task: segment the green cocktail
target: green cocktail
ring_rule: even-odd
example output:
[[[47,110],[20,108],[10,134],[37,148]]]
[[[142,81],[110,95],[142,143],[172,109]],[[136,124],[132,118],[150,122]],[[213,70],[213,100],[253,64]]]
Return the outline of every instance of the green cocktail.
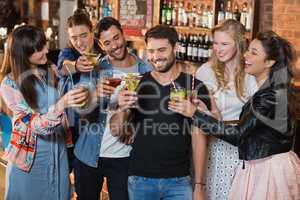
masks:
[[[172,88],[170,92],[170,97],[171,101],[182,100],[186,99],[187,97],[187,91],[184,89],[178,89]]]
[[[137,74],[128,74],[125,78],[125,82],[127,89],[127,90],[131,91],[135,91],[137,88],[141,79],[141,76]]]
[[[81,88],[83,89],[83,92],[87,92],[88,94],[86,99],[79,103],[74,106],[80,109],[86,109],[88,106],[88,102],[90,93],[88,85],[84,84],[80,84],[80,83],[76,85],[72,88],[76,89]]]
[[[92,63],[92,66],[96,66],[97,65],[97,61],[98,55],[96,54],[90,53],[86,53],[88,54],[85,54],[90,62]]]

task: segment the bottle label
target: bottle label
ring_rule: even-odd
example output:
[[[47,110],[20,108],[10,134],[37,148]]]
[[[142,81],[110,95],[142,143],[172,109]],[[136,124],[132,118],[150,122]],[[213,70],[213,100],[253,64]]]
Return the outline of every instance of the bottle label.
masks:
[[[192,53],[193,57],[197,57],[198,55],[198,48],[197,47],[193,47],[193,55]]]
[[[181,52],[181,53],[185,54],[186,52],[186,47],[183,45],[182,44],[180,48]]]
[[[203,49],[202,48],[198,48],[198,59],[203,57]]]
[[[164,10],[162,10],[161,23],[164,24],[165,24],[166,20],[166,16],[165,18],[166,14],[166,11]]]
[[[204,58],[208,58],[209,56],[208,50],[206,49],[204,49],[203,54],[203,55]]]
[[[192,56],[193,52],[193,48],[190,46],[188,46],[188,50],[187,54],[188,56]]]

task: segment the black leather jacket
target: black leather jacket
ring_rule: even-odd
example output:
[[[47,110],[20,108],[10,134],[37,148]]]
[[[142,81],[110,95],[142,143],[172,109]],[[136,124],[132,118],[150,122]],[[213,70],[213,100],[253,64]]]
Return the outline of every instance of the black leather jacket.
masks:
[[[240,117],[240,121],[238,125],[227,125],[223,122],[218,121],[214,118],[204,113],[198,111],[194,114],[193,119],[194,125],[200,128],[207,133],[230,143],[238,147],[239,153],[239,158],[245,160],[253,160],[267,157],[276,154],[287,152],[292,149],[293,134],[291,126],[291,121],[288,112],[287,90],[284,85],[275,86],[266,82],[243,107]]]

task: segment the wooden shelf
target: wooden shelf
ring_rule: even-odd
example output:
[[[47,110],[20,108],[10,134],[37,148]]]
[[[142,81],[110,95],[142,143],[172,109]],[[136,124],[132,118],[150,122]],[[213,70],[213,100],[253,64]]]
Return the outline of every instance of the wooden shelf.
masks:
[[[145,25],[143,29],[147,29],[160,23],[161,8],[163,0],[147,0],[147,9],[139,9],[143,11],[142,15],[146,16],[149,23]],[[251,8],[253,11],[251,19],[254,23],[251,28],[251,30],[246,32],[246,36],[250,41],[256,33],[258,29],[259,13],[259,3],[255,0],[241,0],[239,4],[246,2],[248,3],[248,8]],[[214,16],[213,21],[214,21],[214,25],[217,24],[217,20],[218,10],[220,7],[220,3],[224,2],[220,0],[206,0],[202,2],[201,0],[187,0],[189,1],[184,1],[185,3],[190,2],[198,4],[205,4],[210,6]],[[212,29],[208,28],[183,26],[173,26],[179,33],[188,34],[201,34],[205,33],[210,35]],[[138,36],[142,34],[125,33],[127,40],[133,42],[136,48],[144,48],[144,40],[143,36]],[[128,14],[129,13],[120,12],[122,9],[120,4],[120,0],[108,0],[112,2],[113,8],[113,16],[118,19],[120,19],[120,16]],[[149,16],[153,20],[148,20]],[[236,0],[234,0],[234,2],[239,2]],[[187,7],[187,5],[184,6]]]
[[[212,30],[208,28],[196,27],[180,26],[172,26],[170,27],[174,27],[177,31],[181,33],[185,33],[198,34],[204,32],[206,33],[211,31]]]

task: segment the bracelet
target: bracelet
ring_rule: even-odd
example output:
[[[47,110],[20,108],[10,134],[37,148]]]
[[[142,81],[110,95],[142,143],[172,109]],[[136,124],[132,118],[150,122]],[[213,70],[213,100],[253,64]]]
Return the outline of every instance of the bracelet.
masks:
[[[207,184],[200,182],[195,182],[194,185],[200,185],[205,186]]]

